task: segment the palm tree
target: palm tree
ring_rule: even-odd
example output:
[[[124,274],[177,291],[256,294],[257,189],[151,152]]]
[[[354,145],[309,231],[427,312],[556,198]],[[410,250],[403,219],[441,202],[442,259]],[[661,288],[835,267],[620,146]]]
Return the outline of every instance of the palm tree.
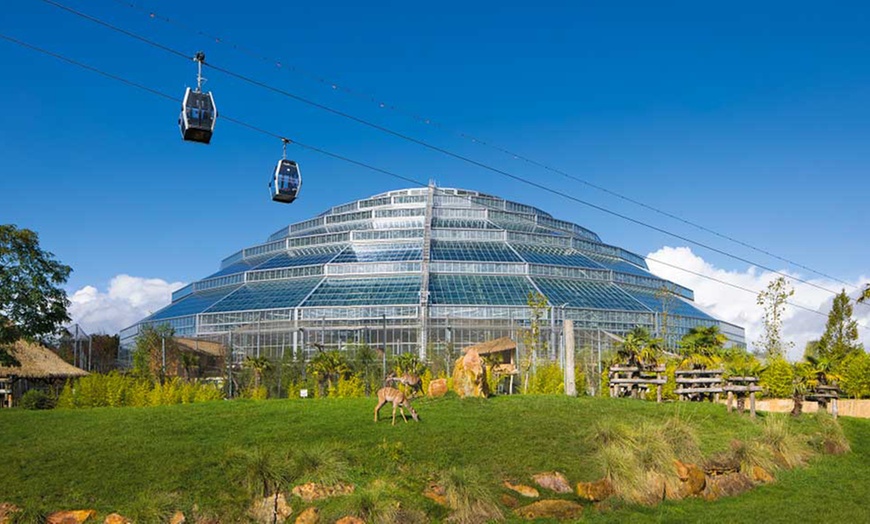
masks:
[[[329,389],[332,389],[339,378],[346,375],[350,372],[350,368],[343,353],[337,350],[321,351],[308,363],[308,372],[315,376],[322,393],[324,385]]]
[[[646,329],[640,327],[636,327],[626,334],[617,352],[617,356],[630,366],[640,368],[654,366],[657,364],[662,352],[661,347],[662,343],[661,339],[651,338]]]
[[[812,376],[809,385],[811,389],[815,389],[819,386],[825,386],[834,384],[842,378],[834,372],[835,363],[829,357],[819,357],[807,356],[807,362],[809,366],[808,373]],[[827,405],[827,399],[823,397],[818,397],[818,403],[820,408],[826,409]]]
[[[687,358],[683,361],[690,363],[696,367],[707,367],[715,362],[716,358],[720,357],[727,339],[721,332],[718,326],[697,326],[690,329],[688,333],[683,337],[680,343],[680,354]]]
[[[185,373],[185,378],[189,381],[191,377],[191,369],[199,364],[199,357],[192,353],[186,351],[181,353],[180,357],[181,363]]]
[[[726,373],[728,376],[741,377],[759,377],[763,372],[765,368],[758,359],[752,355],[745,353],[734,355],[726,367]],[[737,408],[738,412],[743,413],[745,406],[745,395],[737,395]]]
[[[273,370],[273,364],[267,357],[246,357],[243,366],[252,370],[253,374],[252,380],[254,389],[260,386],[263,376],[269,371]]]

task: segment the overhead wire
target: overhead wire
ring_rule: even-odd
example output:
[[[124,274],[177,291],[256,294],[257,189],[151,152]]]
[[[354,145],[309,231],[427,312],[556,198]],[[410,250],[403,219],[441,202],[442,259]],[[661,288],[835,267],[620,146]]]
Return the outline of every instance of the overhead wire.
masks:
[[[220,118],[270,137],[288,141],[293,144],[308,150],[386,175],[424,187],[429,185],[422,181],[406,176],[339,154],[289,138],[281,134],[227,115],[221,114]],[[102,76],[141,90],[162,98],[177,102],[177,98],[169,94],[111,73],[60,54],[28,43],[13,37],[0,33],[0,38],[16,45],[44,54]],[[713,277],[692,271],[670,263],[650,257],[645,257],[649,260],[684,272],[746,292],[757,295],[757,291]],[[804,305],[786,301],[787,305],[818,315],[828,317],[825,313]],[[858,323],[859,328],[870,330],[868,326]],[[444,193],[453,196],[469,198],[464,196],[451,193]]]
[[[248,47],[189,25],[127,0],[112,0],[116,3],[145,14],[151,19],[161,21],[210,40],[218,44],[224,44],[250,57],[273,65],[280,70],[294,73],[358,99],[373,103],[380,107],[403,115],[419,123],[438,128],[473,143],[478,144],[576,182],[627,202],[741,246],[842,284],[852,289],[860,287],[854,284],[775,253],[657,207],[646,203],[585,179],[543,162],[465,132],[454,130],[434,119],[422,116],[416,113],[383,101],[374,96],[349,88],[342,83],[333,81],[294,65],[291,65],[279,58],[270,58]]]
[[[768,266],[701,242],[579,198],[537,182],[489,165],[471,158],[368,120],[265,83],[206,61],[205,66],[239,80],[358,123],[384,133],[489,171],[610,215],[727,257],[765,270],[783,277],[835,295],[839,292],[799,277],[780,271]],[[40,0],[45,3],[142,42],[186,59],[191,59],[185,53],[92,16],[52,0]]]

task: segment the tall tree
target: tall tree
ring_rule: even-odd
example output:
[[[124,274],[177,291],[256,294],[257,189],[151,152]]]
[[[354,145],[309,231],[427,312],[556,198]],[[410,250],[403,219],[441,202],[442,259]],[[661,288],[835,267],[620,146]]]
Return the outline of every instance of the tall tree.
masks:
[[[862,303],[866,301],[870,300],[870,284],[867,284],[865,288],[862,293],[861,297],[859,297],[858,302]]]
[[[527,305],[529,309],[529,327],[522,330],[522,337],[524,350],[520,359],[520,368],[523,378],[523,391],[528,392],[530,373],[539,355],[546,352],[547,348],[547,342],[542,336],[542,332],[541,327],[543,316],[549,303],[547,297],[536,291],[529,291],[527,298]]]
[[[71,320],[66,309],[69,303],[65,292],[61,287],[68,279],[71,268],[55,260],[53,254],[40,249],[37,233],[27,229],[21,229],[11,225],[0,225],[0,362],[14,363],[14,359],[1,347],[22,338],[33,338],[54,333],[60,325]]]
[[[821,358],[825,358],[834,363],[838,363],[850,353],[862,351],[863,347],[858,341],[858,329],[857,322],[852,318],[853,312],[853,307],[844,289],[834,299],[831,310],[829,313],[825,331],[819,341],[817,354]]]
[[[767,359],[784,357],[787,349],[792,345],[782,339],[782,329],[783,315],[787,299],[794,294],[794,290],[788,283],[784,277],[778,277],[769,283],[767,289],[759,293],[756,303],[764,308],[764,331],[762,337],[757,344]]]

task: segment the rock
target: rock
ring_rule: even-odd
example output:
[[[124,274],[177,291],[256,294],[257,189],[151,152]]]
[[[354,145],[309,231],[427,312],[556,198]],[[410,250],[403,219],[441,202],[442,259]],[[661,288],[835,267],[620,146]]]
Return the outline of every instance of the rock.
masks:
[[[354,516],[346,516],[337,520],[335,524],[366,524],[364,520]]]
[[[576,519],[582,514],[583,506],[575,502],[564,500],[541,500],[514,510],[515,514],[521,517],[529,520],[546,518],[562,520],[563,519]]]
[[[775,478],[768,471],[761,467],[756,465],[752,467],[752,480],[763,483],[770,483],[775,481]]]
[[[319,513],[319,509],[315,507],[309,507],[300,514],[295,521],[295,524],[318,524],[320,519]]]
[[[583,482],[577,483],[576,490],[578,497],[594,502],[599,502],[605,500],[613,495],[613,486],[609,479],[605,478],[594,482]]]
[[[685,464],[676,459],[675,464],[676,473],[682,482],[682,486],[680,490],[680,495],[684,497],[689,496],[696,496],[701,494],[704,490],[707,476],[704,471],[696,465],[692,464]]]
[[[506,507],[513,509],[519,506],[519,502],[518,499],[510,495],[502,494],[500,498],[501,503]]]
[[[525,497],[532,498],[538,498],[539,494],[538,490],[533,487],[528,486],[520,484],[513,484],[507,481],[504,481],[503,485],[507,488]]]
[[[443,378],[441,379],[435,379],[430,382],[428,388],[428,396],[431,398],[436,398],[444,396],[448,392],[447,383],[447,379]]]
[[[97,511],[93,510],[73,510],[71,511],[62,511],[53,513],[47,517],[46,524],[80,524],[95,516]]]
[[[340,483],[332,486],[327,486],[310,482],[292,488],[292,494],[301,498],[304,502],[309,503],[313,501],[331,497],[350,494],[354,492],[355,486]]]
[[[179,511],[176,511],[173,515],[170,520],[170,524],[182,524],[186,522],[186,518],[183,512]]]
[[[7,524],[11,519],[13,514],[21,511],[21,508],[10,503],[0,503],[0,524]]]
[[[256,522],[266,524],[270,524],[274,522],[283,523],[292,513],[292,507],[287,503],[284,493],[278,493],[277,496],[273,495],[254,502],[249,512]]]
[[[572,491],[571,487],[566,477],[560,472],[552,471],[554,472],[548,472],[536,474],[532,478],[538,486],[559,493],[571,493]]]
[[[438,504],[446,507],[448,505],[447,503],[446,492],[444,488],[438,484],[432,483],[424,490],[423,495],[428,498],[432,500]]]
[[[489,388],[487,383],[486,376],[482,361],[478,353],[474,350],[468,350],[465,355],[457,359],[454,369],[453,376],[453,388],[460,397],[481,397],[486,398],[489,394]]]
[[[721,475],[708,478],[705,489],[703,493],[704,498],[708,500],[715,500],[724,496],[733,496],[747,491],[755,487],[752,481],[747,475],[740,473],[728,473],[730,474]]]
[[[104,524],[132,524],[131,520],[117,513],[113,513],[105,517]]]

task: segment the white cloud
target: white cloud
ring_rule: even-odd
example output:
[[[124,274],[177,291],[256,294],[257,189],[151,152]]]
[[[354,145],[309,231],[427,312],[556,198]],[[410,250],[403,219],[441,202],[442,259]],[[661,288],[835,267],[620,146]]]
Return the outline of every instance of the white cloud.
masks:
[[[654,274],[694,290],[696,304],[716,318],[745,327],[747,344],[752,348],[763,332],[763,308],[756,303],[757,292],[764,289],[778,274],[750,267],[744,271],[731,271],[715,267],[694,253],[687,247],[665,247],[647,255],[647,263]],[[831,307],[834,295],[822,289],[791,280],[795,293],[790,302],[821,312],[825,316],[787,305],[784,315],[783,333],[785,339],[795,344],[789,351],[789,358],[793,360],[801,358],[807,341],[819,338],[824,331],[827,315]],[[863,276],[856,279],[851,286],[821,278],[810,278],[785,270],[780,271],[785,274],[797,277],[821,287],[837,291],[845,287],[853,298],[858,294],[856,287],[870,280]],[[859,305],[854,307],[854,318],[861,324],[870,327],[870,306]],[[717,282],[704,277],[710,277],[755,291],[755,295]],[[858,329],[862,341],[870,341],[870,330]],[[704,276],[697,275],[672,267],[668,263]]]
[[[170,303],[171,293],[185,284],[179,282],[169,283],[161,279],[150,279],[122,274],[111,279],[107,292],[103,292],[90,285],[80,288],[69,296],[71,304],[69,310],[72,321],[80,324],[84,330],[90,333],[103,332],[113,334],[130,325]]]

